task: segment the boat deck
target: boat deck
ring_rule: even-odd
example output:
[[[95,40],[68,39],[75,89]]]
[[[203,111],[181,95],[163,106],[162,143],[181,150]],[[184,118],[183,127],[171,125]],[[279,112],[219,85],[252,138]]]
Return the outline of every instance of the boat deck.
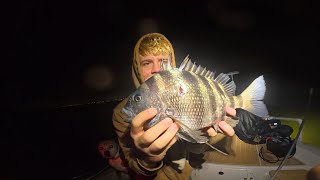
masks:
[[[238,177],[238,179],[246,179],[269,180],[274,174],[282,161],[280,161],[273,163],[267,162],[260,158],[259,153],[261,151],[265,158],[269,160],[275,161],[278,159],[268,151],[265,144],[257,145],[248,144],[240,140],[237,136],[229,137],[219,133],[217,137],[211,138],[210,142],[215,147],[229,154],[228,156],[222,154],[209,148],[207,150],[203,155],[199,154],[189,154],[189,162],[194,169],[192,175],[192,179],[199,179],[203,180],[216,179],[225,180],[230,179],[234,179],[234,177]],[[320,162],[320,152],[317,148],[309,149],[312,148],[298,141],[297,148],[295,155],[285,161],[284,165],[277,175],[274,180],[285,180],[290,179],[305,180],[309,169]]]
[[[219,133],[218,136],[210,140],[210,143],[221,150],[228,153],[229,156],[224,155],[216,151],[208,149],[205,153],[203,159],[208,163],[213,162],[211,163],[222,164],[242,165],[265,166],[277,166],[282,162],[280,161],[274,163],[270,163],[263,160],[258,156],[261,149],[262,153],[265,158],[272,161],[276,161],[278,159],[268,151],[265,144],[258,145],[254,145],[246,143],[240,140],[237,136],[229,137],[225,136]],[[286,160],[285,165],[303,165],[304,163],[294,157],[294,156]]]

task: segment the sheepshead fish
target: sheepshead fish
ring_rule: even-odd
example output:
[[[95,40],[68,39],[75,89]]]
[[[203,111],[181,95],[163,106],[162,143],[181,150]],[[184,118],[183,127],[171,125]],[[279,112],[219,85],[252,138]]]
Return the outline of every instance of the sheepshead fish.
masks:
[[[221,131],[215,121],[217,119],[223,120],[233,127],[236,126],[239,120],[226,116],[225,107],[241,108],[261,117],[268,117],[268,112],[263,100],[266,89],[264,78],[261,76],[256,79],[238,96],[234,96],[236,86],[234,82],[230,79],[228,75],[222,73],[215,77],[213,72],[194,64],[187,56],[179,68],[172,68],[169,63],[162,65],[164,70],[156,74],[140,85],[138,89],[130,95],[127,103],[121,111],[128,115],[127,122],[131,122],[134,117],[142,111],[152,107],[158,109],[158,114],[152,119],[145,124],[145,128],[150,128],[166,117],[170,117],[174,121],[178,123],[180,128],[177,134],[178,137],[192,143],[206,143],[212,148],[223,153],[208,143],[209,139],[202,130],[208,127],[213,126],[216,131]]]

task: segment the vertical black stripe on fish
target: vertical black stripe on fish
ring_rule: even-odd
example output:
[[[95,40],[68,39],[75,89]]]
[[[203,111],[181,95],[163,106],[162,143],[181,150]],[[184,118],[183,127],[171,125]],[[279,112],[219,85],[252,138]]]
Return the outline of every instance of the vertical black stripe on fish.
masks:
[[[181,110],[182,110],[186,111],[184,113],[189,115],[191,119],[195,119],[197,118],[196,111],[197,106],[199,106],[199,104],[198,103],[202,101],[197,101],[197,99],[201,98],[199,94],[190,94],[193,92],[197,92],[197,90],[200,91],[199,84],[197,78],[192,74],[195,74],[188,71],[182,71],[182,80],[184,84],[188,85],[188,89],[189,88],[187,93],[188,93],[186,97],[188,98],[184,99],[183,106]],[[195,126],[197,125],[193,125],[191,126]],[[196,121],[193,122],[196,123]]]
[[[219,105],[223,100],[222,101],[222,97],[216,87],[218,86],[217,83],[211,80],[208,81],[212,91],[213,91],[214,101],[211,103],[213,103],[211,107],[212,111],[213,118],[216,119],[217,117],[217,111],[218,111],[217,109]]]
[[[230,105],[228,105],[232,108],[236,107],[235,106],[235,102],[234,97],[235,96],[229,95],[228,96],[230,103]]]
[[[202,123],[205,127],[207,124],[207,122],[205,122],[206,117],[207,118],[210,107],[210,101],[208,97],[209,97],[208,91],[208,87],[207,87],[205,82],[207,82],[204,77],[201,76],[196,74],[193,74],[197,80],[200,92],[199,93],[200,102],[202,102],[202,104],[198,104],[197,111],[199,118],[203,119]],[[206,115],[205,119],[204,116],[204,115]],[[210,121],[209,123],[211,123]]]
[[[222,117],[224,113],[222,112],[224,112],[225,100],[225,95],[219,84],[215,81],[210,81],[212,82],[211,84],[215,87],[216,103],[216,107],[215,116],[216,114],[215,118],[224,118]]]
[[[146,81],[140,86],[146,85],[146,86],[148,89],[148,91],[153,92],[159,92],[158,86],[156,80],[155,76],[151,78],[150,78]],[[158,105],[157,106],[157,101],[158,101],[155,96],[151,96],[151,98],[150,96],[148,100],[151,104],[151,107],[157,107]]]
[[[238,98],[239,106],[240,108],[244,108],[243,104],[243,100],[242,96],[237,96]]]
[[[220,94],[224,96],[225,96],[225,91],[224,93],[223,89],[221,89],[220,85],[218,85],[220,84],[215,81],[213,81],[215,86],[219,93]]]
[[[177,71],[173,70],[171,71],[167,71],[163,73],[162,80],[164,88],[160,90],[163,94],[162,98],[163,104],[167,104],[171,112],[174,112],[172,116],[173,117],[174,117],[180,121],[184,122],[182,118],[186,119],[187,118],[181,116],[184,115],[184,111],[183,104],[185,104],[179,95],[180,91],[178,84],[181,83],[181,71]]]
[[[162,96],[161,95],[163,102],[164,100],[166,104],[170,103],[170,98],[172,94],[171,93],[167,87],[168,87],[168,82],[170,82],[172,78],[172,77],[169,71],[162,71],[157,75],[153,76],[155,77],[155,81],[157,88],[158,91],[156,91],[154,92],[159,92]]]
[[[200,76],[200,78],[204,85],[205,89],[208,99],[208,115],[212,117],[215,113],[216,109],[216,99],[213,88],[212,87],[210,84],[210,83],[207,78]]]
[[[175,85],[177,78],[178,73],[175,71],[168,71],[166,74],[164,83],[166,84],[167,88],[163,90],[166,92],[166,98],[168,103],[175,109],[176,113],[181,113],[177,110],[179,109],[178,105],[179,103],[178,89],[176,89],[177,87]],[[173,89],[175,89],[176,90],[172,92]],[[177,92],[178,93],[173,93],[173,92]]]
[[[152,77],[154,78],[150,78],[146,81],[145,82],[145,83],[152,93],[153,92],[159,92],[158,86],[156,82],[156,76]]]

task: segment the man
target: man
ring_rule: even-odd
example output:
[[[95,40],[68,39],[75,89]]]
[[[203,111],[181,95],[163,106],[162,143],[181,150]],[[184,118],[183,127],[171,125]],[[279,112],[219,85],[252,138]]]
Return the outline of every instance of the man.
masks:
[[[131,126],[123,120],[127,117],[121,111],[128,99],[125,99],[114,109],[113,122],[119,141],[120,146],[124,153],[125,158],[128,162],[129,167],[132,171],[134,178],[145,179],[189,179],[192,169],[190,165],[185,160],[187,153],[187,147],[185,143],[181,141],[177,141],[176,134],[179,129],[178,124],[173,122],[171,118],[166,118],[154,126],[147,130],[143,128],[144,124],[151,119],[157,114],[156,109],[152,108],[146,110],[137,115],[132,121]],[[169,40],[164,35],[157,33],[151,33],[143,36],[139,39],[135,46],[134,53],[132,71],[132,75],[135,86],[138,87],[145,81],[157,73],[161,71],[161,62],[167,62],[170,56],[172,67],[176,67],[173,47]],[[225,134],[230,136],[234,135],[234,131],[232,127],[223,121],[219,121],[219,126]],[[234,117],[236,113],[235,110],[230,108],[226,108],[226,112]],[[212,127],[207,130],[208,135],[215,136],[217,133]]]

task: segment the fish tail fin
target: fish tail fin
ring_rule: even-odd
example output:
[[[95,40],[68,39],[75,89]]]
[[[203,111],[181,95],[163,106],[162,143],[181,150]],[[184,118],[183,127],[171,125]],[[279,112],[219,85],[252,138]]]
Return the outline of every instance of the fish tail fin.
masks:
[[[242,99],[243,100],[238,100],[238,107],[239,107],[261,117],[268,117],[268,111],[266,106],[262,100],[263,100],[265,95],[266,89],[265,81],[263,76],[260,76],[254,80],[238,97],[238,99]]]

